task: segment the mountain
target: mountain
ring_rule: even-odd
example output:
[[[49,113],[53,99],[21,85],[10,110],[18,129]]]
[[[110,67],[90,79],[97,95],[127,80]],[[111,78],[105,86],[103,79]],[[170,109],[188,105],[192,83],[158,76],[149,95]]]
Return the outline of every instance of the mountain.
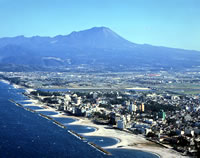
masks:
[[[38,36],[30,37],[19,36],[15,37],[0,38],[0,65],[7,65],[11,64],[16,66],[31,67],[39,67],[43,68],[54,67],[58,67],[65,68],[84,64],[89,66],[113,68],[116,69],[122,68],[127,69],[138,67],[170,68],[175,68],[179,69],[188,68],[199,66],[200,56],[200,51],[187,50],[155,46],[144,44],[137,44],[130,42],[108,28],[104,27],[95,27],[90,29],[76,32],[75,31],[68,35],[60,35],[53,37],[42,37]]]
[[[104,27],[95,27],[91,29],[78,32],[73,32],[67,36],[60,37],[60,36],[55,37],[55,40],[60,41],[62,40],[63,43],[66,44],[71,47],[80,48],[91,48],[110,49],[126,49],[133,46],[133,43],[130,42],[121,37],[117,34],[108,28]]]

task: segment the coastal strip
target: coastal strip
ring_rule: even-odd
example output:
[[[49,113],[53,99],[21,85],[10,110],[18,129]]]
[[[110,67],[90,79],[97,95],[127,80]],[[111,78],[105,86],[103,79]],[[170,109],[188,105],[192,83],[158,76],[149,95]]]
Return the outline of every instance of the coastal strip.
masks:
[[[68,130],[69,133],[82,140],[85,140],[85,137],[82,136],[72,130]]]
[[[15,101],[11,99],[8,99],[8,101],[9,101],[20,107],[24,108],[24,106],[22,104],[18,103]]]
[[[62,128],[66,129],[67,127],[62,124],[59,122],[53,119],[53,118],[43,114],[39,113],[40,116],[49,120],[50,120],[57,125]],[[28,111],[35,113],[38,113],[36,111],[29,108],[23,106],[22,104],[18,103],[15,101],[11,99],[9,99],[9,101],[20,107],[21,107]]]
[[[88,142],[88,144],[97,150],[101,152],[106,155],[113,155],[111,153],[105,150],[101,147],[91,142]],[[81,140],[86,140],[86,138],[77,133],[72,130],[68,130],[68,132],[76,137]]]
[[[54,123],[60,127],[65,129],[68,128],[59,122],[55,120],[51,117],[40,113],[39,116],[40,114],[40,116],[52,121]]]
[[[122,141],[118,144],[110,146],[110,148],[118,149],[116,148],[121,147],[123,147],[123,149],[130,149],[141,150],[145,152],[149,152],[155,155],[156,156],[168,158],[175,157],[183,157],[176,153],[174,152],[169,149],[159,148],[154,148],[150,146],[150,147],[145,145],[137,146],[137,144],[140,144],[140,142],[144,142],[145,143],[147,139],[144,140],[142,136],[142,139],[141,137],[136,135],[132,135],[131,133],[121,133],[125,131],[120,131],[113,128],[112,130],[105,130],[107,129],[106,127],[108,126],[98,126],[99,130],[95,133],[94,132],[94,136],[109,136],[113,137],[114,136],[118,138],[119,136],[121,140]],[[93,124],[94,123],[90,121],[92,120],[82,119],[78,119],[81,120],[81,124],[86,125],[97,127],[97,125]],[[9,100],[12,102],[16,104],[17,106],[22,107],[25,109],[26,106],[23,106],[23,103],[22,105],[13,100]],[[35,103],[35,104],[39,102],[37,101],[36,103],[33,99],[33,98],[28,95],[23,94],[31,100],[31,102]],[[36,111],[32,110],[32,112],[39,114],[37,110]],[[87,143],[89,142],[86,140],[82,140]],[[109,149],[109,147],[104,148],[105,150]],[[45,108],[46,105],[41,106],[44,108]],[[47,119],[49,119],[48,115],[46,118]],[[42,107],[38,105],[37,105],[35,105],[40,107]],[[61,117],[60,115],[57,117]],[[52,121],[53,121],[51,117],[50,117]],[[132,145],[132,144],[136,144],[136,145]],[[95,148],[95,147],[91,145],[91,146]],[[56,111],[55,107],[54,110]],[[69,132],[69,130],[66,131]],[[27,108],[26,110],[28,110]],[[75,118],[77,118],[76,116]],[[145,151],[144,149],[145,147]],[[153,151],[155,152],[152,152]],[[157,154],[158,153],[160,154]],[[163,156],[160,156],[161,155]]]
[[[111,153],[105,150],[101,147],[91,142],[88,142],[88,144],[96,149],[101,152],[107,155],[113,155]]]
[[[39,113],[40,116],[49,120],[50,120],[57,125],[62,128],[66,129],[67,127],[62,124],[59,122],[53,119],[52,117]],[[91,142],[88,142],[88,144],[97,150],[103,153],[103,154],[110,155],[111,155],[111,153],[105,150],[99,146]],[[35,113],[37,113],[36,111],[29,108],[23,106],[22,104],[18,103],[12,99],[9,99],[9,101],[20,107],[21,107],[28,111]],[[77,133],[72,130],[68,130],[69,133],[78,138],[81,140],[86,140],[86,138]]]
[[[31,112],[36,113],[36,111],[26,107],[23,107],[24,109]]]

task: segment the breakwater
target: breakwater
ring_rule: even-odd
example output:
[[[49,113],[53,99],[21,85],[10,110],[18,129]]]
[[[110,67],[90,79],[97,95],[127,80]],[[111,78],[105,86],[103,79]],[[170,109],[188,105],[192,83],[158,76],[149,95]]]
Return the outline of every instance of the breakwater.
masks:
[[[52,121],[54,123],[60,127],[67,129],[65,128],[68,128],[59,122],[53,119],[52,117],[39,113],[40,116],[47,119]],[[15,101],[11,99],[9,99],[9,101],[20,107],[21,107],[28,111],[35,113],[37,113],[37,111],[31,109],[23,106],[22,104],[18,103]]]
[[[53,119],[52,117],[39,113],[40,116],[49,120],[50,120],[58,126],[62,128],[67,129],[67,127],[61,123]],[[112,155],[111,153],[105,150],[99,146],[91,142],[88,142],[88,144],[97,150],[101,152],[106,155]],[[37,111],[31,109],[23,106],[22,104],[18,103],[14,100],[12,99],[8,99],[9,101],[22,108],[24,108],[24,109],[33,113],[37,113]],[[85,137],[84,137],[77,133],[72,130],[68,130],[68,132],[81,140],[85,141],[86,140]]]
[[[88,142],[88,144],[97,149],[101,152],[102,152],[107,155],[113,155],[111,153],[105,150],[99,146],[94,143],[90,142]]]

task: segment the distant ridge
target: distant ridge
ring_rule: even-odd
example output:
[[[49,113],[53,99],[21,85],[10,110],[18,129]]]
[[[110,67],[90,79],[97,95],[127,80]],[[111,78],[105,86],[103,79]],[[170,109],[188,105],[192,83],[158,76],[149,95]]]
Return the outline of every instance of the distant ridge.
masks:
[[[42,37],[38,36],[28,37],[21,36],[5,38],[0,38],[0,65],[12,64],[13,65],[35,67],[35,66],[46,67],[69,67],[73,65],[78,65],[85,64],[89,66],[94,66],[102,65],[106,67],[112,67],[115,69],[140,67],[169,68],[176,68],[178,69],[195,67],[196,66],[200,66],[200,52],[196,51],[179,49],[163,47],[159,47],[146,44],[136,44],[129,41],[125,39],[110,29],[106,27],[93,27],[93,28],[85,30],[70,33],[69,35],[60,35],[53,37]]]

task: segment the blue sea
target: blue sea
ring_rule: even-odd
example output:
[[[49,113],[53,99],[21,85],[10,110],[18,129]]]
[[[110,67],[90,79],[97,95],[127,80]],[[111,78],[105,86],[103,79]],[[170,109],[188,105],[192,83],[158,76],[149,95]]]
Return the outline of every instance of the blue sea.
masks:
[[[123,158],[158,158],[158,157],[150,153],[140,151],[136,150],[114,149],[109,149],[113,156],[106,155],[94,148],[89,145],[88,142],[89,141],[94,143],[102,147],[113,145],[117,143],[116,139],[105,137],[87,136],[86,139],[87,141],[83,141],[74,136],[68,132],[68,128],[66,129],[61,128],[55,124],[51,121],[39,116],[39,112],[37,113],[33,113],[15,105],[15,104],[10,102],[8,99],[19,100],[26,100],[27,98],[21,94],[24,91],[21,89],[15,89],[10,85],[0,82],[0,158],[104,158],[108,157]],[[70,125],[70,123],[77,120],[71,119],[61,118],[57,118],[57,121],[59,121],[67,126],[71,129],[78,133],[85,133],[92,132],[97,129],[85,126]],[[54,115],[54,113],[48,112],[43,112],[47,115]],[[36,107],[29,107],[34,109]]]

